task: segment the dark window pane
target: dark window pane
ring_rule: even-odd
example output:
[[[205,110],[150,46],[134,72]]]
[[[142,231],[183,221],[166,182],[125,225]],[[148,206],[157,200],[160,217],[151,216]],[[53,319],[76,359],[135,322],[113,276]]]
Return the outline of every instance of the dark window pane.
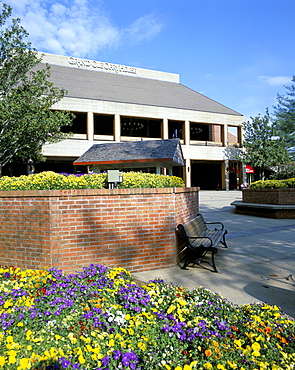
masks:
[[[75,116],[72,126],[63,126],[61,129],[62,132],[66,133],[71,132],[75,134],[86,134],[87,132],[87,113],[73,112],[73,113]]]
[[[140,137],[161,138],[161,128],[162,120],[145,119],[125,117],[121,117],[121,135],[123,136]]]
[[[112,135],[114,134],[114,130],[113,126],[114,122],[114,116],[110,115],[105,115],[95,114],[94,117],[94,134],[97,135]]]
[[[212,140],[211,127],[210,125],[205,125],[201,124],[191,123],[190,128],[190,138],[191,140],[204,141],[210,141]]]
[[[183,139],[183,122],[181,121],[169,121],[168,124],[169,138],[176,138]]]

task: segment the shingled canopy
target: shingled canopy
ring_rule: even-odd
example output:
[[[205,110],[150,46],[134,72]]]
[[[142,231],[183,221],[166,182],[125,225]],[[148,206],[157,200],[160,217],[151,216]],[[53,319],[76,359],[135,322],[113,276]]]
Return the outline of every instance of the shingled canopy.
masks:
[[[95,144],[73,163],[76,165],[87,165],[92,166],[96,173],[98,168],[101,171],[109,169],[113,169],[155,167],[159,170],[160,167],[169,168],[170,170],[172,166],[184,166],[184,161],[179,139],[168,139],[164,140],[157,140],[122,142],[114,143]]]

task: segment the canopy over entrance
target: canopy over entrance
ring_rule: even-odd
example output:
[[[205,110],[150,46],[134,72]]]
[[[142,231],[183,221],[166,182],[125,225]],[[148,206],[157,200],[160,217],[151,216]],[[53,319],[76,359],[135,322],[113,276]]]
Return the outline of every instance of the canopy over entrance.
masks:
[[[109,169],[115,169],[134,168],[157,167],[157,173],[159,173],[158,169],[162,167],[172,170],[172,166],[184,166],[184,159],[179,139],[167,139],[165,140],[156,140],[123,142],[113,143],[95,144],[73,163],[76,165],[84,165],[93,166],[93,170],[96,172],[103,171]]]

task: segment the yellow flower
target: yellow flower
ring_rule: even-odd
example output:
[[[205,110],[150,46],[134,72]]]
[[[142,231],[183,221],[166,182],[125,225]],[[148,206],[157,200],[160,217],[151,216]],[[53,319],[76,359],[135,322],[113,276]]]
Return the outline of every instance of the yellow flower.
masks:
[[[222,370],[226,370],[226,369],[222,364],[218,364],[217,367],[217,369]]]
[[[31,363],[30,359],[25,358],[21,358],[23,359],[20,359],[20,366],[17,367],[17,370],[25,370],[31,368]]]
[[[3,367],[6,361],[4,356],[0,356],[0,366]]]
[[[86,362],[84,356],[83,358],[83,354],[80,354],[78,358],[78,360],[80,364],[84,364]]]
[[[71,343],[75,344],[77,341],[77,339],[75,338],[73,333],[71,331],[68,335],[69,340],[70,338]]]
[[[26,334],[26,340],[30,340],[32,335],[33,334],[31,330],[28,330]]]
[[[233,369],[237,369],[237,365],[234,363],[228,360],[227,362],[229,366]]]
[[[211,363],[206,363],[202,366],[206,369],[212,369],[213,367]]]
[[[172,305],[168,308],[167,313],[169,314],[176,309],[176,306],[174,305]]]
[[[7,336],[6,340],[8,344],[9,343],[13,343],[13,336]]]
[[[146,349],[146,344],[142,342],[140,342],[139,341],[138,346],[142,351],[145,351]]]
[[[254,342],[251,347],[252,347],[253,351],[260,351],[261,347],[259,343],[258,342]]]

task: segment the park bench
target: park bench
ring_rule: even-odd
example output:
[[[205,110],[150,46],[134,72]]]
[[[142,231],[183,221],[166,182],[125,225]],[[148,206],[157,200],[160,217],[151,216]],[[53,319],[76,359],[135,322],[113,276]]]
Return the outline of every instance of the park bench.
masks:
[[[215,265],[214,256],[217,253],[218,249],[216,248],[219,243],[223,243],[223,247],[228,248],[225,239],[226,231],[222,222],[205,222],[202,215],[198,214],[195,218],[184,224],[179,224],[177,227],[182,233],[184,241],[182,252],[184,252],[182,269],[187,269],[187,267],[190,263],[199,264],[206,261],[213,269],[212,272],[218,272]],[[211,262],[202,259],[207,253],[211,253]],[[212,229],[206,225],[218,225],[218,228]]]

